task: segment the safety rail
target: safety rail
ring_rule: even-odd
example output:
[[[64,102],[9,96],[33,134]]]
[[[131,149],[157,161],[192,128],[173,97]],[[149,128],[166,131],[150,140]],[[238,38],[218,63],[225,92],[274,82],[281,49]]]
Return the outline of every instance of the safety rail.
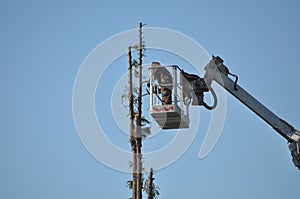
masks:
[[[189,124],[189,107],[184,102],[183,89],[181,79],[182,81],[181,72],[182,70],[176,65],[163,66],[159,65],[160,66],[153,66],[149,67],[150,73],[150,80],[149,84],[150,90],[150,112],[151,116],[155,119],[161,128],[165,129],[169,129],[188,128]],[[160,70],[160,68],[165,68],[168,72],[171,77],[172,82],[162,82],[160,78],[154,77],[154,75],[163,75],[158,72],[160,71],[152,72],[155,70]],[[168,104],[163,104],[163,95],[161,92],[162,87],[168,87],[172,92],[172,102]]]

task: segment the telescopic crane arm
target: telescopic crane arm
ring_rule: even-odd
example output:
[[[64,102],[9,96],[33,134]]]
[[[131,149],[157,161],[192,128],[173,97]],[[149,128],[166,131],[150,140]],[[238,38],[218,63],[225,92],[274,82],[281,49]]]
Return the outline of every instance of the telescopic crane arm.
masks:
[[[215,81],[236,98],[266,122],[278,132],[282,136],[288,141],[288,146],[291,152],[293,162],[298,169],[300,169],[300,131],[296,129],[288,123],[276,115],[246,91],[241,87],[237,83],[237,76],[230,73],[227,67],[223,64],[223,60],[219,57],[215,57],[213,56],[211,61],[207,65],[205,68],[206,72],[204,76],[204,80],[208,88],[210,88],[213,80]],[[236,80],[234,81],[227,76],[232,75],[236,77]]]

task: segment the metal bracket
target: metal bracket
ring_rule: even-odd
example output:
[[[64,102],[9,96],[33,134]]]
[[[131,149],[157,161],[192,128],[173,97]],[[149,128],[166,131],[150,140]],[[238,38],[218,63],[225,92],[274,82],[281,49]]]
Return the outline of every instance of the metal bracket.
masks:
[[[214,58],[215,58],[213,55],[213,59],[209,62],[205,68],[205,72],[206,71],[204,76],[204,80],[208,88],[210,88],[213,80],[214,80],[216,71],[217,71],[217,63],[216,65]]]
[[[289,143],[289,145],[288,146],[291,152],[293,162],[296,167],[300,170],[300,143],[299,141],[297,142],[293,142]]]

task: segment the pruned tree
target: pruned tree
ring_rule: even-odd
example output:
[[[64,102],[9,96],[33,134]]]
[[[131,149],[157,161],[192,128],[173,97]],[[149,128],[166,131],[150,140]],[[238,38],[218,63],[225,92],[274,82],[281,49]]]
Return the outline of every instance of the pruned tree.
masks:
[[[143,178],[143,166],[142,149],[142,140],[151,134],[150,122],[142,113],[142,96],[143,98],[142,89],[143,85],[148,81],[148,77],[144,76],[142,70],[142,59],[145,55],[145,47],[144,40],[142,34],[142,28],[143,24],[141,22],[139,25],[139,44],[128,48],[128,86],[125,90],[122,96],[122,101],[127,98],[129,102],[128,109],[129,109],[130,125],[130,141],[132,153],[132,161],[130,164],[132,168],[132,180],[127,181],[126,186],[130,189],[132,189],[132,199],[142,199],[142,191],[150,190],[145,186],[147,180]],[[132,58],[132,49],[135,49],[138,54],[138,60]],[[156,188],[153,191],[151,187],[151,193],[157,196],[159,193]],[[151,180],[151,186],[155,187]],[[135,84],[136,80],[138,82]],[[126,105],[123,103],[124,107]],[[153,173],[153,170],[150,171]]]

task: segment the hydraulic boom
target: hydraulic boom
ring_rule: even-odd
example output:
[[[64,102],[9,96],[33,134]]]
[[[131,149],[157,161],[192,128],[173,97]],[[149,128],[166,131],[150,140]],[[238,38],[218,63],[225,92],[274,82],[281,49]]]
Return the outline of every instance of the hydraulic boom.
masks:
[[[237,76],[230,73],[227,67],[223,64],[223,60],[219,57],[215,57],[213,56],[211,61],[207,65],[205,68],[206,72],[204,76],[204,80],[208,88],[211,88],[212,81],[216,81],[220,85],[241,102],[266,122],[282,136],[289,142],[288,146],[291,152],[293,162],[298,169],[300,169],[300,131],[296,129],[288,123],[276,115],[241,87],[237,83]],[[233,75],[236,79],[235,81],[229,78],[229,75]]]

